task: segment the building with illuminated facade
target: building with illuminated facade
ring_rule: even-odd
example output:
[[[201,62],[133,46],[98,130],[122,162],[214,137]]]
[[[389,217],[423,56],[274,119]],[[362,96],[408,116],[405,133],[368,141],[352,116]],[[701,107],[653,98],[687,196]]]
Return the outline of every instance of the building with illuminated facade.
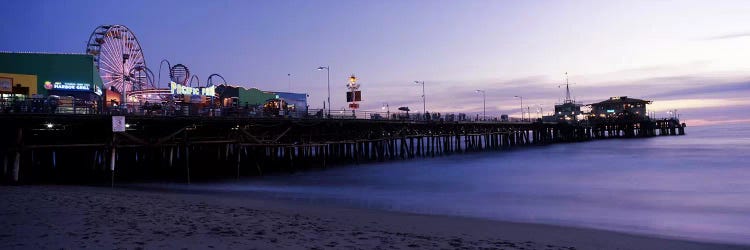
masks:
[[[92,109],[101,105],[102,95],[102,81],[95,66],[93,56],[85,54],[24,53],[0,52],[0,106],[7,107],[14,104],[48,98],[52,96],[65,102],[75,100],[81,103],[69,103],[73,105],[85,106]]]
[[[652,101],[626,97],[628,96],[622,96],[618,97],[612,97],[607,100],[600,102],[591,104],[591,114],[592,116],[604,118],[617,117],[625,115],[634,115],[643,117],[647,116],[647,104],[652,104]]]
[[[303,93],[278,92],[268,91],[263,91],[256,88],[246,88],[238,86],[224,85],[216,85],[216,94],[220,102],[220,106],[227,108],[232,108],[249,110],[265,108],[269,106],[275,106],[275,109],[280,109],[287,112],[289,115],[297,117],[303,116],[308,112],[307,94]]]

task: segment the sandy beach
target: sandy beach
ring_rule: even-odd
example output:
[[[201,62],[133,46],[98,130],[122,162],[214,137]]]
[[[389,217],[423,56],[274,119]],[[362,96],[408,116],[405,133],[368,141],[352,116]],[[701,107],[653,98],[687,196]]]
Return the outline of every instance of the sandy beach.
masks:
[[[665,239],[598,230],[531,224],[502,222],[449,216],[423,215],[309,204],[290,201],[272,200],[228,194],[203,193],[191,194],[166,191],[148,191],[119,188],[64,186],[5,186],[0,189],[0,249],[59,249],[63,248],[126,249],[150,248],[185,249],[452,249],[748,249],[748,247]]]

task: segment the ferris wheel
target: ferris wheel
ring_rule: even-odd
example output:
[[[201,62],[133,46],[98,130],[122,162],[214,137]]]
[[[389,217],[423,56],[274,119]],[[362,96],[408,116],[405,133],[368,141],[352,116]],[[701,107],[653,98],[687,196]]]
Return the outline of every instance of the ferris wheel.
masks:
[[[149,87],[153,87],[153,74],[146,66],[146,62],[140,45],[134,33],[128,27],[121,25],[103,25],[96,28],[92,33],[88,41],[86,50],[87,54],[93,55],[100,76],[101,76],[105,89],[110,89],[120,93],[128,92],[132,90],[137,90]]]

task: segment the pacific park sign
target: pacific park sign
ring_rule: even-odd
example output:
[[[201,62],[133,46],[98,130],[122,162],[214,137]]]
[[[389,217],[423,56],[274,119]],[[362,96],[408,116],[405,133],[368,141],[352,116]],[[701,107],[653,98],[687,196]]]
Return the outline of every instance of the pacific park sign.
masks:
[[[179,84],[175,82],[170,82],[170,88],[171,94],[178,95],[178,94],[185,95],[190,95],[211,96],[215,96],[215,86],[205,87],[191,87]]]

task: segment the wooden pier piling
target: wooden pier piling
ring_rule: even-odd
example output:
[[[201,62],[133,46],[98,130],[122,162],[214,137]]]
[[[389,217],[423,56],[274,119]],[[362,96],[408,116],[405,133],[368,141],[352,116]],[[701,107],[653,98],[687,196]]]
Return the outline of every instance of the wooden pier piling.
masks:
[[[677,120],[637,121],[610,121],[598,123],[569,124],[565,123],[426,122],[368,120],[332,120],[246,119],[186,117],[176,118],[152,117],[126,117],[130,127],[126,132],[112,133],[110,116],[20,116],[0,116],[3,126],[0,132],[6,138],[17,138],[0,144],[0,153],[3,159],[3,179],[12,183],[42,181],[66,181],[47,173],[54,170],[68,178],[67,171],[79,178],[97,180],[106,172],[110,183],[114,184],[115,168],[118,180],[126,181],[144,178],[177,178],[189,183],[196,179],[261,175],[271,172],[289,172],[314,168],[325,168],[331,165],[357,164],[403,159],[423,158],[482,151],[497,151],[521,146],[625,137],[630,138],[664,135],[685,135],[684,126]],[[78,164],[73,159],[91,159],[90,164]],[[54,130],[44,126],[50,122],[56,124]],[[104,167],[108,159],[109,169]],[[41,150],[30,156],[35,149]]]

